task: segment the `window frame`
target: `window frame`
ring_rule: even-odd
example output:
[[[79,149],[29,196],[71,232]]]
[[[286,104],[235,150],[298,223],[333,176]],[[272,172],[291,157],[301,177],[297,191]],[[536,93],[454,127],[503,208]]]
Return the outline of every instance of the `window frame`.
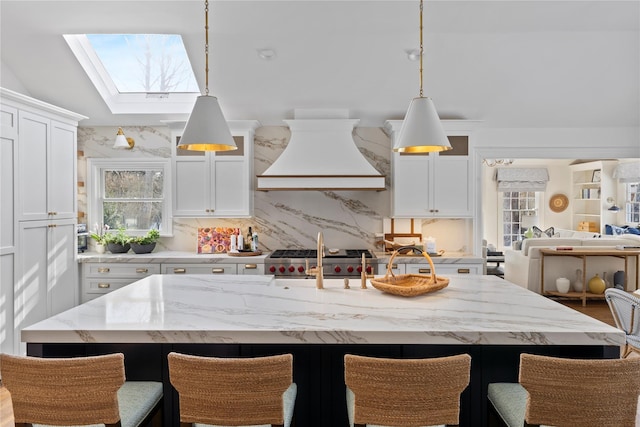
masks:
[[[171,159],[166,158],[146,159],[90,158],[87,161],[87,209],[88,227],[91,231],[96,223],[102,224],[104,218],[101,191],[103,183],[103,170],[119,170],[162,169],[164,178],[163,187],[163,192],[162,223],[160,232],[161,236],[173,236],[172,199],[172,188]],[[134,236],[146,234],[146,230],[132,230],[128,233]]]
[[[519,233],[520,239],[511,241],[512,244],[508,246],[505,245],[504,222],[504,213],[506,212],[504,209],[504,191],[498,191],[498,226],[498,238],[503,248],[505,249],[513,247],[513,242],[523,239],[524,232]],[[541,202],[543,199],[543,192],[519,191],[509,191],[509,193],[534,193],[535,208],[512,210],[520,213],[520,224],[523,213],[527,212],[531,212],[538,215],[538,221],[542,223],[544,219],[541,216]]]
[[[625,223],[630,226],[636,224],[636,225],[640,223],[640,204],[639,194],[640,186],[640,181],[636,182],[628,182],[624,183],[624,188],[625,200],[624,204],[625,216]],[[631,191],[631,186],[636,186],[636,191],[634,192]],[[634,194],[636,200],[632,201],[631,198],[631,194]],[[634,205],[637,209],[631,209]],[[631,216],[635,214],[635,218]]]

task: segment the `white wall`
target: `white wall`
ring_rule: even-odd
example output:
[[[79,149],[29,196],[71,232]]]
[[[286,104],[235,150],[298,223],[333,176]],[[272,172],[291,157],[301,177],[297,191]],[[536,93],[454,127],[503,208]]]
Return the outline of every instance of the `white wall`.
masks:
[[[30,96],[30,92],[26,89],[10,67],[3,61],[0,64],[0,87],[8,89]]]

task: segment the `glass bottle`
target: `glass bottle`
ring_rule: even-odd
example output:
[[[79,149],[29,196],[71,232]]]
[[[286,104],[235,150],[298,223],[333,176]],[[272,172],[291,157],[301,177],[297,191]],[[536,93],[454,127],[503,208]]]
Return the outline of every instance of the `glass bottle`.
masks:
[[[577,292],[582,292],[583,290],[583,273],[581,269],[577,269],[576,272],[576,279],[573,285],[574,291]]]
[[[245,246],[244,249],[247,250],[251,250],[252,246],[253,235],[251,226],[248,227],[248,232],[245,239],[244,246]]]

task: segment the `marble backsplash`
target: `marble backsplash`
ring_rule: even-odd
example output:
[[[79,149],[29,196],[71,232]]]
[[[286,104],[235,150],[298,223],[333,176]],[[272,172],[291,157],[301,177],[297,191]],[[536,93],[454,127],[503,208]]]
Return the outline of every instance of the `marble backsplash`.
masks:
[[[250,225],[259,235],[260,246],[264,251],[280,248],[315,248],[317,233],[322,230],[326,247],[381,249],[375,243],[381,239],[384,218],[390,216],[390,194],[389,187],[390,171],[391,141],[381,128],[357,127],[354,132],[354,140],[358,148],[374,167],[386,177],[386,191],[256,191],[254,198],[254,217],[238,219],[188,218],[173,218],[173,237],[162,237],[156,250],[196,251],[196,233],[198,227],[239,227],[245,233]],[[78,181],[86,181],[86,158],[138,158],[171,157],[170,132],[169,127],[132,127],[124,127],[125,135],[135,138],[135,147],[131,150],[119,150],[111,148],[118,128],[110,127],[79,127],[78,132],[78,150],[84,154],[78,158]],[[417,230],[421,229],[423,234],[435,237],[438,242],[438,249],[463,252],[472,247],[469,220],[459,219],[426,219],[416,223]],[[290,137],[289,129],[285,126],[267,126],[256,129],[254,147],[254,176],[263,173],[283,151]],[[79,187],[78,200],[78,211],[86,212],[86,187]],[[90,229],[95,220],[89,219]]]

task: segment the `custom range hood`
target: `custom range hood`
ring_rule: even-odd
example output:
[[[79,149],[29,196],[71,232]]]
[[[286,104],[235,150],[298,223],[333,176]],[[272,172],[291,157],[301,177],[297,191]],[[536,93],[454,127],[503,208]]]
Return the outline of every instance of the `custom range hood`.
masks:
[[[358,149],[352,137],[353,129],[360,120],[339,118],[297,118],[285,121],[291,131],[291,138],[284,151],[263,174],[257,176],[257,190],[263,191],[286,190],[373,190],[378,191],[385,190],[385,178],[367,160]]]

